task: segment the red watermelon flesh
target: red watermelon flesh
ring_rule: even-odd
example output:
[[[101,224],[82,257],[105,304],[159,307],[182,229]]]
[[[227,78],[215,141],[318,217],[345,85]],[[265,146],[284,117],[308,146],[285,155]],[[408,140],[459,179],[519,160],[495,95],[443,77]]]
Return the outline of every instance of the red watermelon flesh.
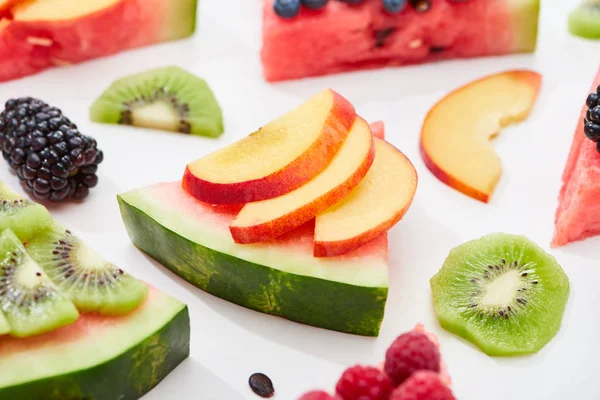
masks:
[[[536,47],[539,7],[539,0],[479,0],[467,2],[451,2],[447,0],[431,0],[432,6],[428,12],[420,13],[411,7],[396,15],[387,14],[379,0],[367,0],[363,5],[353,6],[337,1],[330,1],[323,9],[315,11],[303,8],[297,18],[283,19],[275,14],[272,0],[264,0],[263,21],[263,47],[261,53],[265,76],[268,81],[277,81],[329,74],[359,69],[420,63],[445,59],[474,57],[533,51]]]
[[[10,9],[13,18],[6,23],[4,39],[0,39],[0,57],[2,53],[2,47],[10,47],[16,50],[19,56],[16,63],[0,62],[0,82],[25,76],[53,66],[63,66],[114,54],[124,50],[177,39],[189,36],[195,31],[196,0],[97,0],[73,3],[69,1],[37,0],[19,4]]]
[[[583,122],[587,107],[584,105],[575,133],[568,160],[563,175],[563,185],[559,197],[559,205],[556,212],[555,221],[555,231],[552,246],[558,247],[574,241],[582,240],[600,234],[600,179],[600,154],[596,148],[596,144],[586,138],[583,129]],[[600,70],[599,70],[590,92],[595,91],[600,84]]]

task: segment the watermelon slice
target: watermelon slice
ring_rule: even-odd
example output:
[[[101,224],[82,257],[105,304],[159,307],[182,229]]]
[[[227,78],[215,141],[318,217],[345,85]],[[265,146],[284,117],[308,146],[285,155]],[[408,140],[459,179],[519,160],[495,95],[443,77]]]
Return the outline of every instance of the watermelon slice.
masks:
[[[188,309],[185,305],[154,288],[150,288],[148,298],[136,311],[121,317],[109,317],[92,314],[82,314],[74,324],[44,335],[21,339],[4,336],[0,339],[0,399],[33,399],[56,400],[87,399],[138,399],[155,386],[180,363],[188,356],[190,335]]]
[[[338,257],[320,259],[313,257],[313,243],[314,223],[303,226],[271,242],[243,245],[235,244],[228,229],[238,210],[201,203],[181,189],[181,182],[159,184],[118,195],[122,216],[133,244],[187,281],[212,294],[250,309],[286,318],[293,321],[338,331],[369,336],[377,336],[383,318],[388,289],[387,238],[386,233],[357,250]]]
[[[352,5],[339,1],[330,1],[323,9],[315,11],[304,7],[296,18],[288,19],[281,18],[273,10],[273,0],[264,0],[263,21],[263,46],[261,54],[265,77],[269,81],[279,81],[362,69],[412,64],[455,58],[465,58],[535,51],[538,27],[539,0],[478,0],[465,2],[442,0],[431,0],[432,5],[429,11],[422,13],[410,7],[395,16],[384,11],[381,0],[367,0],[361,5]]]
[[[600,154],[597,150],[595,143],[587,139],[583,131],[585,114],[588,107],[584,105],[575,133],[567,163],[563,175],[563,184],[559,197],[559,203],[555,218],[555,231],[552,246],[557,247],[600,234],[600,190]],[[600,69],[592,86],[591,92],[595,92],[600,85]]]
[[[100,0],[88,1],[50,0],[37,0],[33,2],[11,2],[10,14],[13,18],[0,21],[0,82],[27,76],[54,66],[64,66],[114,54],[124,50],[182,38],[192,35],[195,29],[196,9],[197,0]]]

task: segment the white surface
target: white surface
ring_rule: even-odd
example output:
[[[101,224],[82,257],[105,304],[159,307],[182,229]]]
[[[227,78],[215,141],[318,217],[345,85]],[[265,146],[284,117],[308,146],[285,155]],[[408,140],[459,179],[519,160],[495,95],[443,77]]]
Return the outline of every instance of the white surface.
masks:
[[[66,69],[55,70],[0,86],[0,103],[13,96],[32,95],[60,107],[85,133],[96,137],[106,157],[99,171],[100,183],[84,204],[58,206],[51,211],[56,218],[79,233],[90,245],[137,276],[189,303],[192,319],[192,357],[145,399],[224,399],[223,395],[204,390],[208,375],[204,367],[234,387],[246,399],[257,399],[246,386],[249,374],[262,370],[274,380],[278,399],[292,400],[311,388],[332,388],[345,367],[355,363],[377,363],[382,359],[387,346],[400,333],[412,328],[419,321],[440,335],[443,356],[449,367],[457,397],[462,400],[545,399],[569,399],[590,400],[600,398],[600,362],[598,296],[600,239],[594,239],[552,252],[563,265],[572,283],[572,294],[560,334],[536,356],[507,359],[492,359],[464,341],[441,330],[432,311],[428,280],[440,267],[451,246],[493,231],[523,233],[547,248],[550,241],[560,180],[576,121],[600,59],[600,44],[569,37],[565,29],[566,12],[575,2],[544,0],[539,50],[536,54],[355,73],[274,85],[263,82],[258,56],[260,44],[260,0],[203,0],[198,34],[191,40],[136,51]],[[180,179],[186,163],[248,133],[325,87],[334,88],[349,98],[367,121],[385,120],[388,139],[412,159],[421,177],[415,203],[406,218],[390,232],[391,281],[386,316],[379,339],[352,336],[309,327],[244,309],[198,290],[145,257],[131,245],[121,221],[115,197],[117,193],[156,182]],[[540,98],[528,122],[506,129],[496,143],[506,169],[490,205],[481,204],[443,185],[427,171],[418,153],[419,129],[426,111],[442,96],[456,86],[489,73],[516,67],[534,68],[545,75]],[[227,133],[218,140],[89,123],[86,113],[90,104],[113,79],[154,66],[178,64],[208,79],[223,108]],[[0,177],[18,189],[18,180],[2,166]]]

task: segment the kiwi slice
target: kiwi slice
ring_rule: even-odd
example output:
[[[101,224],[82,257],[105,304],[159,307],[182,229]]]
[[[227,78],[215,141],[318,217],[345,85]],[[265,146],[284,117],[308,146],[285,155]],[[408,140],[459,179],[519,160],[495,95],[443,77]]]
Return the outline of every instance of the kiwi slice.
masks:
[[[5,183],[0,182],[0,232],[6,229],[12,230],[21,241],[24,242],[30,239],[39,231],[47,227],[52,223],[52,219],[47,209],[43,206],[26,199],[22,198],[8,187]]]
[[[584,0],[580,5],[569,14],[569,31],[573,34],[582,37],[592,39],[600,39],[600,0]]]
[[[568,278],[557,261],[534,243],[523,236],[495,233],[463,244],[451,250],[440,271],[431,280],[434,308],[441,325],[446,329],[474,343],[490,356],[506,356],[535,353],[547,344],[559,330],[570,290]]]
[[[22,244],[15,234],[9,230],[4,230],[0,236],[0,304],[9,326],[11,335],[18,337],[27,337],[48,332],[72,323],[77,320],[79,313],[73,303],[62,294],[56,286],[33,259],[29,256]]]
[[[113,124],[123,124],[146,128],[163,130],[212,137],[219,137],[223,132],[222,111],[213,93],[207,83],[202,79],[178,67],[163,67],[128,76],[115,81],[91,106],[90,117],[92,121]]]
[[[97,312],[104,315],[120,315],[127,314],[138,306],[145,300],[148,291],[147,286],[105,259],[69,231],[57,225],[53,225],[48,229],[41,232],[33,239],[27,243],[27,249],[31,256],[42,268],[63,293],[83,312]]]

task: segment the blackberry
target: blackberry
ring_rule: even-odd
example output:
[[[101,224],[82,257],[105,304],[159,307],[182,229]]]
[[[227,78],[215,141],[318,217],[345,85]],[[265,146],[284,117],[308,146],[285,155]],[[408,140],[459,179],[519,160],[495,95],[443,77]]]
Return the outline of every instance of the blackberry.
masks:
[[[75,125],[58,109],[32,97],[25,97],[6,101],[4,112],[0,113],[0,147],[3,157],[17,174],[24,188],[33,194],[37,199],[58,202],[70,199],[84,199],[89,193],[89,189],[97,185],[98,179],[96,174],[97,168],[103,159],[103,152],[97,148],[97,142],[92,138],[81,134]]]
[[[587,138],[597,144],[597,148],[600,153],[600,85],[596,92],[591,93],[586,99],[586,103],[587,109],[584,120],[584,132]]]

